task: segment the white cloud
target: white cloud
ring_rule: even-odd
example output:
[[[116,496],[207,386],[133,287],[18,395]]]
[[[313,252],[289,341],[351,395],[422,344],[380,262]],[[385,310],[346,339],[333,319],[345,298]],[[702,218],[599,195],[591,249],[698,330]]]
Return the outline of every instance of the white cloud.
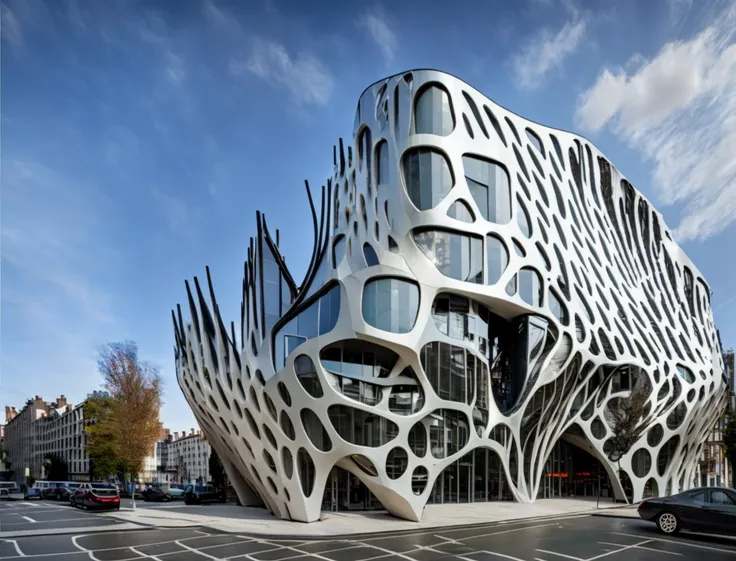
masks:
[[[0,5],[1,22],[2,32],[2,38],[15,48],[20,48],[23,44],[23,34],[21,25],[14,12],[4,5]]]
[[[561,67],[565,59],[579,48],[585,36],[587,25],[587,20],[581,16],[572,6],[568,5],[570,17],[556,33],[547,28],[540,30],[537,34],[530,38],[518,53],[512,57],[511,61],[514,77],[519,88],[527,90],[537,89],[543,84],[544,78],[551,70]]]
[[[325,65],[314,55],[304,52],[299,53],[293,58],[282,44],[272,41],[256,39],[253,43],[250,55],[246,60],[231,59],[228,70],[232,75],[241,76],[247,72],[251,73],[272,85],[286,88],[297,103],[323,105],[329,100],[334,86],[334,80]]]
[[[685,205],[683,218],[675,233],[679,240],[704,239],[720,232],[736,219],[736,77],[736,5],[719,15],[711,25],[690,40],[667,43],[652,60],[639,60],[634,68],[604,69],[593,86],[579,97],[576,116],[579,126],[595,133],[606,125],[654,164],[653,181],[660,199],[665,204],[681,203]]]
[[[357,23],[362,27],[366,29],[372,39],[378,47],[386,63],[393,62],[398,42],[396,35],[389,24],[386,14],[381,6],[377,5],[363,14]]]
[[[176,54],[169,51],[166,54],[166,59],[165,74],[168,81],[173,84],[178,86],[181,85],[186,75],[183,58]]]
[[[232,32],[240,32],[241,28],[240,25],[233,15],[220,9],[215,3],[210,0],[206,0],[203,5],[203,11],[206,18],[212,23],[224,29],[226,29]]]

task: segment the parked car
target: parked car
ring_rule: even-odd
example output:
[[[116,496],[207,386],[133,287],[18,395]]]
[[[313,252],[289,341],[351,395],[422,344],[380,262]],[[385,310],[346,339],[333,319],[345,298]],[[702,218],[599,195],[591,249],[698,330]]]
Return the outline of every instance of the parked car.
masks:
[[[655,523],[661,532],[668,534],[675,534],[682,529],[729,535],[736,535],[736,492],[731,489],[712,487],[714,488],[696,488],[671,496],[644,500],[638,507],[638,512],[641,518]]]
[[[83,509],[110,509],[119,510],[120,506],[120,495],[119,491],[115,485],[104,483],[82,483],[76,490],[70,499],[70,504],[75,507],[79,507]]]
[[[200,504],[208,502],[220,502],[220,495],[213,486],[207,485],[202,486],[198,485],[189,485],[185,488],[184,497],[184,501],[186,505],[196,504]]]
[[[28,500],[38,499],[39,500],[43,498],[41,489],[34,487],[29,487],[25,492],[25,499]]]
[[[165,502],[169,501],[173,498],[170,494],[159,487],[150,486],[140,493],[144,501],[158,501]]]
[[[65,482],[57,482],[51,484],[42,491],[43,498],[51,500],[64,501],[69,501],[71,497],[79,486],[79,483]]]
[[[161,486],[162,490],[168,492],[171,496],[172,500],[179,499],[184,499],[185,487],[180,484],[167,484]]]

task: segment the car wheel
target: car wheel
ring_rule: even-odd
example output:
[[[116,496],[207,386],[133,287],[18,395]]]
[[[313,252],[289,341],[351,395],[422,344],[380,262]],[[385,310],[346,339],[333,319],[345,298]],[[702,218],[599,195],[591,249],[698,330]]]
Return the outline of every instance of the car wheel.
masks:
[[[658,517],[656,522],[658,529],[662,532],[666,534],[674,534],[678,532],[680,528],[679,520],[676,515],[670,512],[661,512]]]

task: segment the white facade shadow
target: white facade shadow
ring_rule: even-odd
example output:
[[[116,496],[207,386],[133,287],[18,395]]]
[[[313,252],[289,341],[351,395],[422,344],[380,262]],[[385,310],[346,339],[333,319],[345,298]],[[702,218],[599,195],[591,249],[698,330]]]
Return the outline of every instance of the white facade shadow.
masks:
[[[530,122],[499,106],[461,80],[439,71],[420,70],[397,75],[370,86],[359,99],[351,147],[334,149],[335,170],[316,209],[309,194],[314,222],[313,256],[304,281],[294,282],[261,215],[246,258],[240,331],[224,325],[208,273],[209,302],[198,283],[188,292],[191,320],[185,323],[180,308],[175,315],[177,379],[206,437],[219,454],[243,504],[264,504],[278,517],[308,522],[318,520],[328,475],[335,465],[356,475],[390,513],[417,521],[441,472],[476,449],[488,449],[502,469],[514,500],[532,502],[540,491],[548,455],[561,437],[601,460],[620,498],[626,489],[633,498],[674,493],[693,486],[703,442],[727,402],[721,351],[712,317],[710,289],[650,204],[586,138]],[[649,402],[639,442],[615,464],[611,459],[609,407],[636,392],[645,392]],[[462,492],[474,496],[481,492],[474,483]]]

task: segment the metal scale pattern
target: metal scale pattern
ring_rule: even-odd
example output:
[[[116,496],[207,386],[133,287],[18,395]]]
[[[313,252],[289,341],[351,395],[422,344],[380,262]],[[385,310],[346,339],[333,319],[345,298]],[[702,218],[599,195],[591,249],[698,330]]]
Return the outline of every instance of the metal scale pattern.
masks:
[[[677,492],[693,485],[702,443],[727,402],[721,353],[710,306],[710,289],[650,204],[585,138],[528,121],[501,107],[458,78],[433,70],[416,70],[391,77],[366,88],[358,103],[351,147],[333,148],[334,174],[323,189],[318,213],[307,185],[314,226],[313,256],[302,284],[294,282],[260,213],[245,265],[240,330],[225,328],[207,270],[209,302],[196,278],[187,288],[191,319],[185,323],[180,307],[173,316],[176,337],[175,354],[178,382],[206,437],[220,456],[242,504],[263,504],[278,517],[308,522],[318,520],[328,474],[335,465],[356,475],[392,515],[418,521],[442,470],[478,447],[497,453],[514,500],[533,501],[541,490],[547,457],[560,437],[583,448],[602,461],[620,497],[628,480],[633,498]],[[648,412],[639,422],[640,440],[615,463],[610,446],[610,408],[637,391],[648,395]]]

